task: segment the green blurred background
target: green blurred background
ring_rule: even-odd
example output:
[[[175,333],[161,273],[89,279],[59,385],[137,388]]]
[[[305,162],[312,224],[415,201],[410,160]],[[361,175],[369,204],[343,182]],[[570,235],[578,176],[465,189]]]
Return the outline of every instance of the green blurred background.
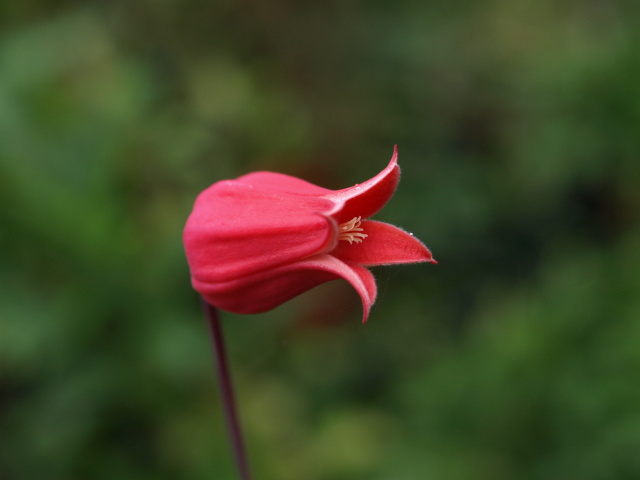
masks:
[[[263,168],[292,174],[333,189],[364,181],[385,166],[398,143],[403,176],[399,191],[377,218],[406,228],[424,241],[440,264],[376,268],[380,294],[368,324],[361,325],[359,299],[345,282],[329,283],[265,315],[224,315],[224,325],[253,469],[257,480],[603,480],[640,478],[640,31],[640,4],[632,0],[336,1],[331,2],[179,0],[93,2],[28,0],[2,3],[0,13],[0,480],[132,479],[231,480],[236,478],[226,442],[206,328],[182,252],[181,231],[197,193],[213,182]]]

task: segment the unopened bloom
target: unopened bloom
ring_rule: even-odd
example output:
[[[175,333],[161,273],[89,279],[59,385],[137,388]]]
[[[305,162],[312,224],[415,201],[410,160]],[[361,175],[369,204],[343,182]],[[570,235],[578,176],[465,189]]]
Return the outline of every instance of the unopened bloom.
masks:
[[[361,296],[364,322],[367,318],[377,292],[375,280],[367,267],[381,265],[426,262],[435,263],[429,250],[411,234],[389,224],[367,219],[382,208],[392,196],[398,183],[397,147],[385,170],[366,182],[341,190],[329,190],[288,175],[269,172],[250,173],[233,180],[225,180],[213,184],[199,195],[184,230],[183,238],[193,287],[212,305],[234,313],[257,313],[267,311],[324,282],[341,278],[347,280]]]

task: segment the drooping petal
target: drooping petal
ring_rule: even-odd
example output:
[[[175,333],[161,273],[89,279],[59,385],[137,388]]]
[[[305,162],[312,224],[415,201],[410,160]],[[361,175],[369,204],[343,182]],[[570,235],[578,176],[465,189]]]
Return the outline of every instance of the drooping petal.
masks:
[[[337,219],[339,223],[347,221],[354,217],[368,218],[376,213],[389,201],[396,189],[398,184],[400,174],[400,170],[397,164],[397,146],[395,146],[391,160],[386,168],[374,177],[361,184],[341,190],[333,191],[324,197],[336,201],[344,201],[344,206]]]
[[[333,249],[337,241],[337,225],[329,216],[339,205],[325,198],[262,191],[240,182],[232,181],[222,181],[211,186],[199,195],[184,230],[183,237],[187,257],[193,277],[205,282],[220,282],[272,268]]]
[[[300,261],[225,282],[208,282],[192,276],[193,287],[211,304],[228,311],[236,313],[259,313],[267,311],[316,286],[331,280],[342,278],[348,281],[356,290],[361,298],[363,309],[363,323],[367,320],[370,308],[375,301],[377,289],[372,274],[365,268],[358,265],[345,263],[328,254],[321,254]]]
[[[346,262],[355,263],[366,266],[427,262],[436,263],[427,247],[412,235],[393,225],[377,221],[365,220],[359,225],[367,236],[361,243],[350,244],[345,241],[340,241],[338,245],[330,254]]]
[[[318,196],[325,195],[333,191],[308,182],[298,178],[283,174],[272,172],[262,172],[255,172],[247,174],[236,179],[236,181],[267,191],[276,192],[293,193],[301,195],[313,195]]]

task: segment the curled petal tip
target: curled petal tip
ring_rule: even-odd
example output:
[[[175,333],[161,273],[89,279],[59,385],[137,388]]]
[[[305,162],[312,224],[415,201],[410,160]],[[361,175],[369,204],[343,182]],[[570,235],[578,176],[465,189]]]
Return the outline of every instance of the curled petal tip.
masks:
[[[323,197],[335,201],[340,200],[344,202],[344,207],[341,213],[341,220],[346,221],[356,216],[367,218],[378,212],[389,200],[393,195],[397,187],[400,175],[400,169],[397,163],[397,149],[394,148],[394,153],[388,165],[380,172],[370,179],[360,184],[345,189],[333,191]]]

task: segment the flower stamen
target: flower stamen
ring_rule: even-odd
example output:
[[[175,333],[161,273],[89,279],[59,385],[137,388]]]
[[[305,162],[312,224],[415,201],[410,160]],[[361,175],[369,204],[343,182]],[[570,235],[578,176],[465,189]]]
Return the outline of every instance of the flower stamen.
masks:
[[[361,222],[361,217],[355,217],[347,222],[343,223],[339,225],[339,240],[343,240],[348,241],[351,245],[353,242],[360,243],[369,235],[362,233],[364,228],[360,228]]]

